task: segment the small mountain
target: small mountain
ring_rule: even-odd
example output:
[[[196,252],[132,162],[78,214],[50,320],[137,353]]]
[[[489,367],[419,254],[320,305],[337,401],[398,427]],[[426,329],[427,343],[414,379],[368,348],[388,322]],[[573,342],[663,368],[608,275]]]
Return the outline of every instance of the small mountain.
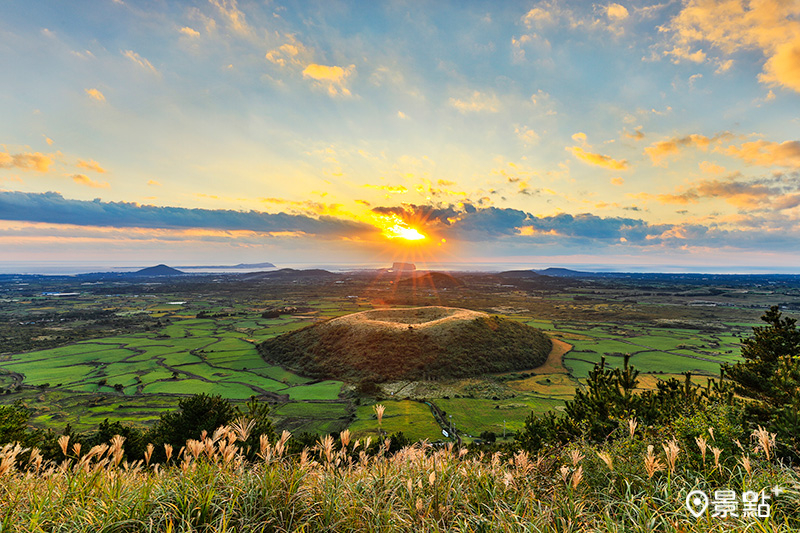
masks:
[[[435,289],[446,289],[462,287],[465,285],[464,281],[449,274],[438,272],[429,272],[419,275],[398,281],[396,286],[402,288]]]
[[[248,269],[271,268],[275,268],[274,264],[267,262],[260,263],[246,264],[243,263],[235,265],[202,265],[184,266],[179,268],[190,269],[227,269],[231,270],[236,269]]]
[[[275,268],[275,265],[269,262],[263,262],[261,263],[257,263],[249,264],[241,263],[234,266],[232,268],[242,269],[265,268]]]
[[[258,346],[259,352],[267,361],[285,366],[302,374],[319,379],[338,379],[356,382],[366,380],[371,381],[449,379],[536,368],[545,362],[552,347],[551,339],[540,330],[512,320],[465,309],[433,306],[427,307],[370,310],[336,318],[266,340]]]
[[[576,271],[571,269],[554,267],[551,267],[546,269],[533,271],[541,275],[544,275],[558,277],[583,277],[592,276],[595,274],[588,272]]]
[[[337,278],[341,276],[323,269],[312,269],[300,270],[289,268],[282,269],[270,272],[255,272],[247,274],[242,274],[242,280],[272,279],[288,280],[297,279],[302,279],[306,280],[313,279],[320,279]]]
[[[129,275],[134,276],[150,277],[155,276],[170,276],[183,275],[184,272],[160,263],[159,265],[145,268],[135,272],[130,273]]]
[[[399,271],[415,271],[416,267],[414,263],[394,262],[392,268],[390,269],[396,272]]]
[[[499,277],[510,279],[520,279],[541,278],[543,275],[532,270],[513,270],[511,271],[505,271],[498,274]]]

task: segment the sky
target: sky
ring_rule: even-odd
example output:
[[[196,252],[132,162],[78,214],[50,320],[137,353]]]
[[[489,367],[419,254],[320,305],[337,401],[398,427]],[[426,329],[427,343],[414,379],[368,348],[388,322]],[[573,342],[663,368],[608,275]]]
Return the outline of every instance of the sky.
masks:
[[[395,261],[573,266],[592,264],[655,269],[679,266],[688,271],[748,267],[800,272],[800,2],[795,0],[575,1],[292,1],[5,0],[0,9],[0,262],[66,261],[181,264],[292,263],[377,263]]]

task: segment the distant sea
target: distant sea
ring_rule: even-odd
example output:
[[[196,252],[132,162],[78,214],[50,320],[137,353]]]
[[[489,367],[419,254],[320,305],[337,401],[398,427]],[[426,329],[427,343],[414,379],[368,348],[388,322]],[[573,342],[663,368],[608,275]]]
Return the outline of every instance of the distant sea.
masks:
[[[543,269],[550,267],[559,267],[588,272],[684,273],[729,274],[800,274],[800,267],[760,266],[701,266],[661,265],[579,264],[519,262],[432,262],[428,263],[416,262],[417,270],[477,272],[498,272],[510,270]],[[0,274],[76,275],[85,273],[108,272],[130,272],[154,265],[154,262],[140,263],[128,263],[44,262],[8,262],[0,262]],[[391,267],[391,261],[377,263],[276,263],[276,269],[284,268],[305,269],[323,269],[335,272],[342,272],[358,270],[371,270]],[[275,269],[192,268],[185,271],[190,274],[201,273],[243,273]],[[168,264],[177,269],[187,265]]]

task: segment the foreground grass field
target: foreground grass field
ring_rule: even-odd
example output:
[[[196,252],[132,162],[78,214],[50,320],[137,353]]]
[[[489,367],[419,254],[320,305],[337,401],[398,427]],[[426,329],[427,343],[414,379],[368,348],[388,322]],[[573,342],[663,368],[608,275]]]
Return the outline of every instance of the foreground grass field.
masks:
[[[511,456],[478,454],[451,446],[435,448],[423,442],[389,455],[389,441],[370,447],[369,441],[353,440],[347,431],[337,441],[324,436],[313,449],[306,448],[297,456],[286,456],[288,432],[274,444],[262,439],[260,451],[248,461],[236,442],[246,437],[246,427],[222,428],[203,441],[188,441],[186,447],[173,455],[168,465],[148,465],[148,461],[124,459],[123,439],[115,437],[110,444],[83,451],[62,440],[64,459],[58,464],[42,464],[40,457],[9,445],[0,449],[0,531],[26,532],[59,531],[72,532],[124,531],[128,532],[375,531],[528,531],[547,532],[590,531],[739,532],[790,532],[800,527],[800,477],[774,460],[769,435],[756,435],[755,447],[734,454],[678,441],[658,442],[632,430],[630,436],[611,446],[580,445],[536,458],[520,451]],[[720,516],[716,503],[692,515],[684,502],[692,490],[710,494],[725,489],[737,497],[749,490],[769,506],[757,517],[741,512]],[[732,443],[714,442],[728,451]]]

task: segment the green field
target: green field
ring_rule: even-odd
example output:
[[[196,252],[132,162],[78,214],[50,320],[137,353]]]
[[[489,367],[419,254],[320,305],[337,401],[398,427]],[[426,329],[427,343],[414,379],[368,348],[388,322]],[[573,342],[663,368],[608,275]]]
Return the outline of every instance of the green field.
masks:
[[[278,424],[297,432],[340,431],[348,426],[355,434],[379,436],[371,399],[357,406],[351,386],[334,380],[315,381],[265,361],[256,350],[257,342],[310,325],[315,321],[372,308],[363,302],[321,297],[304,302],[311,311],[266,319],[248,305],[214,303],[209,299],[168,296],[162,297],[131,297],[119,315],[142,313],[158,320],[158,326],[142,332],[114,333],[49,349],[2,355],[0,359],[0,387],[14,387],[22,373],[24,388],[16,394],[0,396],[0,403],[21,399],[34,409],[33,423],[57,428],[71,422],[78,429],[89,428],[107,418],[148,425],[183,396],[200,393],[218,394],[239,403],[254,395],[268,398],[274,405],[273,414]],[[544,318],[531,313],[500,315],[537,327],[573,346],[560,363],[558,359],[548,362],[546,373],[491,376],[476,380],[428,383],[413,398],[425,397],[450,416],[461,435],[477,437],[484,430],[502,434],[504,422],[507,433],[518,430],[531,412],[541,413],[562,407],[602,357],[612,368],[622,366],[623,354],[631,354],[631,360],[651,387],[657,378],[689,371],[698,376],[718,376],[720,363],[737,361],[740,337],[750,324],[732,323],[716,329],[671,328],[644,322],[617,324],[606,320],[590,322]],[[411,439],[443,440],[441,429],[427,405],[418,401],[387,398],[380,400],[388,409],[381,428],[389,434],[401,431]],[[79,298],[71,305],[82,309],[90,304]],[[261,305],[280,306],[282,301],[271,300]],[[396,387],[404,395],[415,387]],[[40,301],[38,309],[51,309]],[[184,305],[166,303],[187,300]],[[207,318],[195,318],[202,310]]]
[[[386,409],[380,428],[387,434],[401,432],[412,441],[426,439],[430,441],[435,441],[443,438],[439,425],[434,421],[429,407],[423,403],[412,401],[386,401],[382,403]],[[356,421],[351,424],[350,429],[357,438],[372,436],[374,441],[378,436],[378,423],[372,404],[359,406],[356,411]]]

